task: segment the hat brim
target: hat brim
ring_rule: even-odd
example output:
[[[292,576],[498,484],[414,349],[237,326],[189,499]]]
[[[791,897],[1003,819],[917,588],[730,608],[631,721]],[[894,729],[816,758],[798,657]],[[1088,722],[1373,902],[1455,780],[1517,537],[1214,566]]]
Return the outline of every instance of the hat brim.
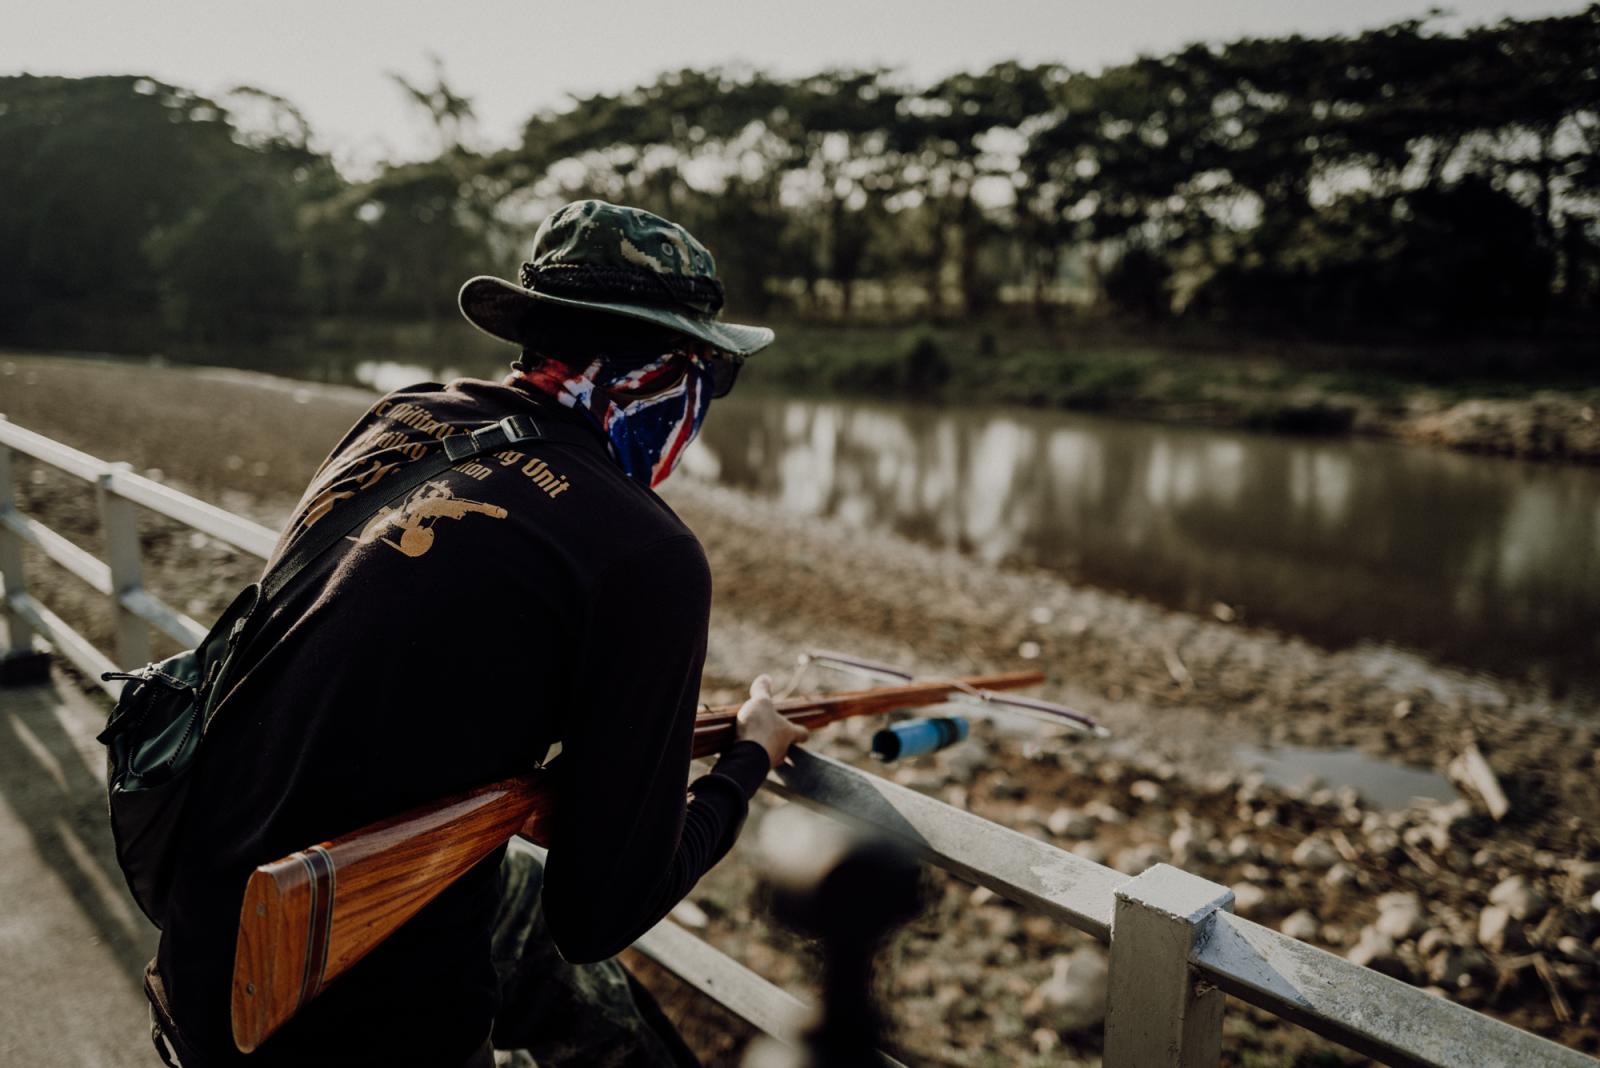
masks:
[[[500,340],[515,344],[523,343],[522,326],[531,306],[544,304],[586,309],[619,315],[663,326],[702,340],[725,352],[741,357],[747,357],[770,345],[776,336],[771,329],[704,319],[653,306],[580,300],[542,293],[493,276],[477,276],[468,280],[459,291],[458,304],[464,316],[478,329]]]

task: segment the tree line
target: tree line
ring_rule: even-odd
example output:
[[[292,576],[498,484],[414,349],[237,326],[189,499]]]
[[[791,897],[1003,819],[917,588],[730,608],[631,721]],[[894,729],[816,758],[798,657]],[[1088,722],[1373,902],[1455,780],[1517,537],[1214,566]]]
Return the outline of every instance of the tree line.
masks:
[[[0,343],[116,348],[311,337],[330,321],[438,322],[453,316],[453,291],[469,274],[512,275],[535,225],[553,205],[584,195],[640,205],[685,223],[715,251],[739,315],[914,321],[1010,315],[1048,320],[1101,312],[1148,320],[1185,319],[1331,334],[1371,328],[1435,333],[1498,326],[1519,330],[1592,322],[1600,305],[1600,4],[1574,14],[1445,32],[1420,19],[1349,37],[1254,39],[1199,45],[1094,72],[1008,63],[918,86],[889,70],[829,70],[791,79],[754,71],[680,70],[625,92],[581,97],[529,117],[514,147],[485,151],[475,141],[472,105],[436,70],[431,84],[394,79],[438,135],[433,159],[384,166],[368,181],[342,176],[291,102],[247,87],[213,98],[141,76],[0,77]]]

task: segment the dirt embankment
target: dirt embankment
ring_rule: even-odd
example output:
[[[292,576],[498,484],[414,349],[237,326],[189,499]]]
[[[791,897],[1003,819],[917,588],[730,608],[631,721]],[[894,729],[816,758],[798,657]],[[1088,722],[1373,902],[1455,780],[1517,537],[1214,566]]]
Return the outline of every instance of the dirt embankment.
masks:
[[[766,504],[720,489],[686,482],[668,495],[709,547],[717,588],[708,683],[727,687],[810,646],[837,647],[931,672],[1043,667],[1052,677],[1046,693],[1101,717],[1118,735],[1112,745],[1059,737],[1022,745],[989,732],[939,757],[887,772],[902,782],[1130,873],[1165,860],[1235,888],[1240,913],[1581,1048],[1599,1049],[1600,853],[1600,736],[1582,708],[1553,712],[1542,698],[1375,648],[1332,653],[1282,635],[1168,610],[1115,594],[1070,586],[1052,575],[990,569],[955,555],[834,524],[775,515]],[[1015,1034],[1011,1049],[1043,1056],[1062,1042],[1088,1054],[1082,1033],[1101,980],[1097,951],[990,896],[950,883],[934,915],[902,944],[890,988],[910,1035],[939,1034],[965,1051],[950,1063],[982,1063],[995,1034]],[[1441,771],[1469,744],[1481,747],[1512,799],[1512,813],[1498,824],[1472,799],[1380,812],[1337,782],[1276,789],[1232,763],[1238,742],[1357,748],[1370,755]],[[712,928],[732,948],[751,915],[711,881]],[[1240,1013],[1231,1040],[1287,1054],[1302,1041]],[[826,744],[864,758],[863,738],[846,736]]]
[[[1600,397],[1541,392],[1521,399],[1474,399],[1417,411],[1396,425],[1393,435],[1406,440],[1467,450],[1538,459],[1600,462]]]
[[[1148,388],[1125,397],[1111,397],[1095,409],[1168,422],[1242,427],[1296,434],[1352,434],[1531,460],[1589,464],[1600,463],[1600,390],[1591,388],[1572,391],[1543,390],[1510,397],[1462,397],[1423,386],[1390,383],[1381,394],[1349,391],[1326,376],[1311,375],[1299,385],[1283,385],[1268,375],[1265,383],[1246,372],[1233,379],[1165,389]]]
[[[971,743],[885,773],[978,814],[1131,872],[1164,860],[1235,887],[1239,912],[1589,1052],[1600,1050],[1600,768],[1595,709],[1551,707],[1541,694],[1449,672],[1377,648],[1332,653],[1277,633],[1167,610],[1111,592],[1075,587],[1045,573],[995,569],[895,538],[779,513],[765,502],[686,481],[667,493],[707,546],[717,583],[706,699],[727,700],[757,671],[783,671],[802,648],[831,646],[933,672],[1042,667],[1052,678],[1045,692],[1103,718],[1118,735],[1112,745],[1046,735],[1026,743],[980,728]],[[20,423],[109,459],[126,459],[188,490],[268,522],[281,521],[313,466],[364,402],[362,394],[265,383],[255,377],[117,368],[96,371],[44,361],[0,380],[0,409]],[[1096,1058],[1105,966],[1100,949],[970,885],[938,878],[931,907],[893,946],[885,979],[903,1051],[918,1064],[1011,1064]],[[1471,740],[1489,758],[1513,805],[1499,823],[1474,799],[1381,812],[1338,783],[1278,789],[1231,763],[1236,742],[1346,747],[1423,767],[1442,768]],[[750,937],[767,926],[750,892],[753,867],[743,846],[696,890],[683,917],[723,949],[782,983],[804,985],[806,953],[787,936]],[[151,519],[144,530],[152,588],[199,619],[214,613],[254,568],[208,540]],[[98,548],[91,495],[62,477],[22,464],[21,506],[91,548]],[[1255,1012],[1229,1012],[1229,1048],[1268,1064],[1310,1055],[1318,1043]],[[85,620],[102,643],[110,636],[97,597],[30,560],[36,588],[68,619]],[[864,731],[840,729],[817,744],[867,766]],[[732,1042],[697,1009],[689,1029],[707,1052],[722,1057]],[[698,1003],[673,997],[675,1014]]]

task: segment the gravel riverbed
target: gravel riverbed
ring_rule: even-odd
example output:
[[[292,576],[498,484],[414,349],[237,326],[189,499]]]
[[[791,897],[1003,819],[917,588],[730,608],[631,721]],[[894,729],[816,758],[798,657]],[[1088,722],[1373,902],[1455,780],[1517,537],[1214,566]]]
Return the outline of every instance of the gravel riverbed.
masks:
[[[999,568],[844,523],[785,515],[767,502],[703,483],[671,482],[665,495],[698,533],[711,559],[716,591],[704,698],[730,701],[756,672],[786,673],[804,648],[837,648],[932,674],[1037,667],[1050,677],[1042,692],[1101,718],[1116,734],[1109,743],[1044,731],[1028,738],[980,724],[969,742],[932,757],[886,768],[866,759],[867,728],[844,725],[818,737],[817,746],[958,806],[1130,873],[1164,860],[1235,888],[1239,913],[1590,1053],[1600,1051],[1600,710],[1491,678],[1461,674],[1379,646],[1332,651],[1232,620],[1225,605],[1204,616],[1171,611],[1115,592],[1075,586],[1049,573]],[[310,472],[370,394],[241,374],[0,356],[0,411],[16,422],[274,526],[286,516]],[[976,1065],[1097,1060],[1105,956],[1095,943],[958,880],[930,876],[930,909],[891,946],[882,979],[901,1052],[914,1063]],[[1477,793],[1381,810],[1344,782],[1269,781],[1238,758],[1244,745],[1355,751],[1374,759],[1443,772],[1470,745],[1485,755],[1511,803],[1503,820],[1492,819]],[[694,893],[679,917],[723,949],[780,983],[803,990],[813,965],[807,948],[763,920],[749,848],[743,844]],[[143,530],[150,587],[197,619],[208,620],[257,566],[208,539],[146,516]],[[1228,1054],[1236,1063],[1361,1063],[1298,1030],[1236,1005],[1227,1014]],[[92,491],[24,461],[18,464],[22,508],[90,549],[99,549]],[[109,646],[109,621],[97,595],[30,555],[33,586],[55,610]],[[655,976],[693,1039],[713,1061],[726,1060],[745,1034]]]

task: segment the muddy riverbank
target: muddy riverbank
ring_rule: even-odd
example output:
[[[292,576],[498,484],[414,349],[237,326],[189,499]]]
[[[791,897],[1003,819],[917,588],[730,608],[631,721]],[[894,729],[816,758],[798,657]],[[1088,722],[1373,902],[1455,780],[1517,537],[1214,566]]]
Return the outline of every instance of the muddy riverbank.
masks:
[[[980,728],[971,743],[885,773],[960,806],[1130,872],[1166,860],[1236,888],[1239,912],[1592,1053],[1600,1049],[1600,839],[1600,725],[1595,709],[1552,700],[1536,688],[1453,672],[1389,650],[1362,646],[1336,652],[1230,619],[1226,605],[1205,614],[1178,612],[1036,571],[986,566],[956,553],[822,519],[798,519],[746,494],[685,480],[666,493],[708,547],[716,584],[706,699],[727,700],[757,671],[784,672],[805,647],[840,648],[928,672],[1039,667],[1051,677],[1045,692],[1102,718],[1117,735],[1112,744],[1046,736],[1026,740]],[[280,522],[329,444],[368,399],[361,391],[299,385],[246,375],[30,361],[0,381],[0,409],[17,422],[269,523]],[[1064,1052],[1095,1059],[1104,961],[1094,945],[954,879],[937,879],[933,907],[895,945],[886,978],[904,1052],[919,1064],[1016,1064]],[[1342,782],[1273,785],[1236,759],[1241,745],[1348,750],[1421,769],[1442,770],[1471,743],[1485,755],[1508,795],[1512,811],[1497,823],[1476,796],[1383,810]],[[761,923],[744,846],[697,889],[683,918],[731,953],[779,981],[803,986],[806,959],[788,939],[751,939]],[[152,588],[199,619],[210,618],[255,567],[206,539],[149,519],[144,529]],[[89,548],[98,548],[91,493],[61,477],[22,463],[21,505]],[[1274,1064],[1315,1055],[1321,1044],[1253,1012],[1230,1011],[1228,1037],[1242,1063]],[[30,559],[36,589],[59,613],[109,637],[97,596]],[[864,764],[864,733],[839,729],[816,744]],[[717,1029],[698,1025],[697,1038],[714,1054]]]

